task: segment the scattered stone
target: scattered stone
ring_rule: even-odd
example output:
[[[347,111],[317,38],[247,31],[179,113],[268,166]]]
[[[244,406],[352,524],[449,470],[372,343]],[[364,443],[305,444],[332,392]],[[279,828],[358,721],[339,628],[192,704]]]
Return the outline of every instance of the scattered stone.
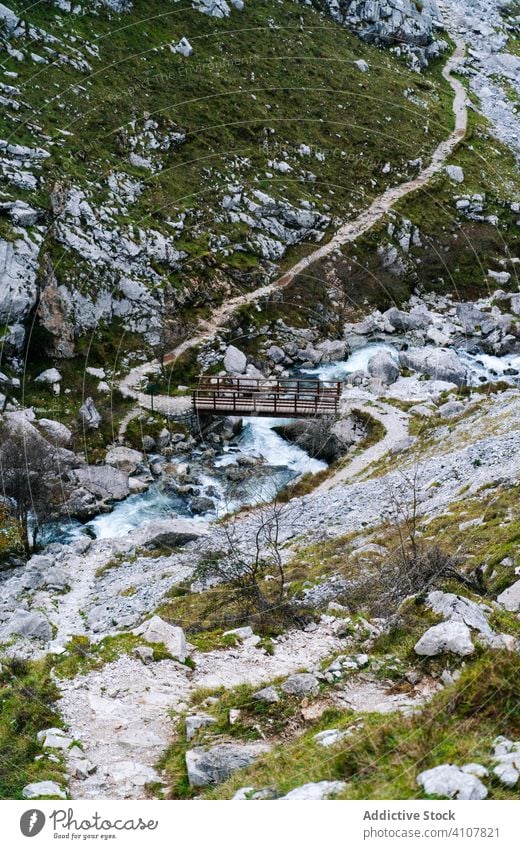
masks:
[[[45,748],[64,749],[68,749],[73,742],[72,738],[68,737],[66,733],[63,729],[55,728],[51,728],[41,731],[37,735],[37,739]]]
[[[29,784],[24,787],[22,791],[22,797],[25,799],[34,799],[46,797],[57,797],[62,799],[66,799],[66,793],[56,782],[50,781],[42,781]]]
[[[302,800],[308,801],[313,800],[323,800],[339,794],[344,791],[347,785],[342,781],[320,781],[322,782],[308,783],[291,791],[279,800],[301,801]]]
[[[171,625],[156,615],[149,619],[133,630],[133,633],[143,637],[147,642],[152,643],[164,644],[168,652],[176,659],[183,663],[186,659],[188,655],[184,631],[180,627]]]
[[[274,686],[270,686],[253,693],[252,697],[256,700],[263,701],[269,703],[276,703],[280,700],[277,692]]]
[[[507,610],[514,612],[520,611],[520,580],[519,580],[502,592],[497,598],[498,603],[502,605]]]
[[[188,741],[192,739],[200,728],[211,725],[216,723],[216,719],[206,714],[198,714],[196,715],[187,716],[185,722],[186,738]]]
[[[102,419],[101,415],[97,410],[94,402],[92,398],[89,396],[79,410],[79,419],[81,424],[88,429],[98,429]]]
[[[474,646],[471,640],[470,630],[464,623],[455,621],[449,621],[430,627],[416,644],[414,648],[416,654],[423,656],[435,656],[446,651],[450,651],[461,656],[468,656],[474,652]]]
[[[282,683],[281,688],[284,693],[301,698],[308,696],[315,696],[319,691],[319,684],[318,680],[314,675],[307,673],[301,673],[290,676]]]
[[[226,631],[223,634],[224,637],[229,636],[233,636],[240,640],[245,640],[250,638],[254,636],[254,632],[250,626],[246,626]]]
[[[488,791],[476,775],[466,772],[454,765],[444,764],[423,772],[417,776],[417,783],[422,786],[426,794],[440,797],[464,800],[481,800],[487,797]]]

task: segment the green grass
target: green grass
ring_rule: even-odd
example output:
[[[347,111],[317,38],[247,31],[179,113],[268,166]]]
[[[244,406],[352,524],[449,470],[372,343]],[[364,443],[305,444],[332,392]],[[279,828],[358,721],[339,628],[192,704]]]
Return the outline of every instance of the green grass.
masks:
[[[45,756],[39,760],[35,758],[45,753],[43,748],[36,738],[38,732],[47,728],[61,726],[62,722],[58,711],[59,692],[51,677],[52,657],[37,661],[30,661],[2,658],[2,670],[0,676],[0,799],[21,799],[23,787],[29,783],[45,780],[53,780],[64,786],[64,768],[61,756],[55,764]],[[59,755],[58,751],[53,750],[53,754]]]
[[[342,728],[351,726],[355,715],[351,712],[335,715],[292,742],[285,741],[252,767],[242,770],[218,788],[205,790],[202,796],[211,799],[229,799],[240,786],[253,786],[257,789],[274,784],[278,792],[283,794],[308,781],[341,780],[348,782],[341,799],[401,799],[424,798],[424,794],[416,782],[417,773],[443,763],[465,764],[473,761],[491,767],[492,740],[500,733],[517,740],[520,733],[520,704],[518,700],[518,657],[513,653],[488,653],[467,667],[457,682],[436,695],[428,705],[413,716],[369,714],[363,715],[363,726],[352,735],[331,749],[324,749],[313,742],[313,735],[324,726]],[[507,788],[492,777],[484,780],[492,799],[518,798],[517,790]]]

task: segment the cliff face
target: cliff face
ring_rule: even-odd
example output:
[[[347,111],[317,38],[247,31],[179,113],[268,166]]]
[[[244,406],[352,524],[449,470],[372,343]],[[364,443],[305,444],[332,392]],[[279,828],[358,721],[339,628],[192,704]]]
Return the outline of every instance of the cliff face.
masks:
[[[405,44],[417,46],[426,46],[432,43],[436,29],[442,26],[442,17],[435,0],[323,0],[325,6],[334,19],[352,28],[364,39],[369,42],[388,44]]]

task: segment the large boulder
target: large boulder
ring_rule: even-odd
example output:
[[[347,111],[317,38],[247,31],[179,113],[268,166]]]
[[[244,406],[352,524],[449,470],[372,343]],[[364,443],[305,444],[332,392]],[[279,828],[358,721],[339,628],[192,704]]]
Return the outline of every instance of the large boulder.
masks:
[[[141,636],[148,642],[153,643],[164,644],[167,650],[173,657],[181,662],[185,661],[188,655],[184,631],[180,627],[171,625],[155,614],[151,619],[147,620],[133,630],[134,634]]]
[[[8,622],[3,627],[3,637],[8,637],[14,635],[18,635],[47,642],[52,639],[52,630],[48,619],[42,613],[33,611],[17,610]]]
[[[414,647],[416,654],[423,656],[435,656],[444,652],[449,651],[460,656],[468,656],[474,652],[474,646],[471,639],[471,634],[469,628],[463,622],[453,621],[447,621],[434,626],[428,629],[419,640]]]
[[[397,331],[402,333],[411,332],[421,329],[424,329],[426,324],[428,323],[426,315],[416,314],[410,314],[394,307],[389,309],[383,314],[383,318]]]
[[[347,787],[346,782],[340,781],[323,781],[319,782],[312,782],[296,788],[278,800],[302,801],[319,800],[323,800],[339,794]]]
[[[128,496],[130,492],[128,481],[128,474],[120,470],[108,465],[93,466],[89,465],[78,469],[74,469],[70,474],[71,481],[91,493],[97,498],[103,501],[117,501],[122,500]]]
[[[232,743],[223,743],[207,749],[203,748],[195,748],[187,751],[185,758],[190,786],[197,787],[218,784],[224,781],[237,770],[247,767],[264,754],[269,751],[269,745],[262,743],[236,744]]]
[[[105,463],[122,471],[129,475],[138,471],[142,466],[144,460],[142,453],[136,450],[122,446],[114,446],[107,451],[105,458]]]
[[[368,371],[371,376],[378,379],[383,383],[388,385],[394,383],[398,378],[400,374],[400,369],[388,351],[379,351],[368,361]]]
[[[488,791],[478,777],[470,772],[466,772],[457,766],[449,764],[444,764],[420,773],[417,777],[417,782],[424,790],[427,795],[463,800],[481,800],[486,798]]]
[[[441,349],[431,348],[419,349],[415,348],[400,352],[399,361],[402,366],[429,376],[437,380],[453,383],[459,386],[464,385],[467,381],[467,371],[464,365],[455,352],[450,349]]]
[[[470,628],[476,630],[485,638],[492,639],[495,635],[488,622],[485,612],[480,605],[464,597],[451,593],[447,593],[440,591],[433,591],[428,594],[428,605],[435,613],[439,614],[446,620],[463,623]]]
[[[133,532],[130,537],[132,543],[150,550],[161,549],[172,551],[189,543],[206,534],[208,529],[206,525],[200,522],[196,524],[192,521],[178,517],[174,519],[149,522]]]
[[[246,355],[233,345],[229,345],[227,349],[224,358],[224,368],[228,374],[243,374],[246,369],[247,361]]]
[[[327,340],[320,343],[315,347],[322,353],[322,362],[334,362],[343,360],[345,358],[347,351],[347,345],[345,340]]]

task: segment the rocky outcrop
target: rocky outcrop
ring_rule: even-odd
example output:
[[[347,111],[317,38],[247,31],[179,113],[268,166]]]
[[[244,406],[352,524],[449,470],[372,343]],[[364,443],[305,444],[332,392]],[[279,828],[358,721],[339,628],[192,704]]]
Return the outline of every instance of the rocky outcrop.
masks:
[[[474,651],[474,646],[471,639],[471,634],[469,628],[464,623],[457,621],[447,621],[429,628],[416,644],[414,648],[417,655],[432,657],[448,651],[461,656],[466,656],[471,655]]]
[[[268,751],[270,747],[264,743],[237,744],[229,743],[223,743],[208,749],[202,748],[194,748],[186,752],[186,764],[190,786],[195,787],[201,787],[214,784],[218,784],[224,781],[237,770],[248,766]]]
[[[407,44],[417,46],[428,46],[433,40],[435,31],[442,23],[442,18],[435,0],[424,0],[420,3],[409,0],[320,0],[319,5],[325,7],[333,19],[356,31],[366,42],[386,44]]]
[[[134,630],[134,634],[142,636],[147,642],[152,643],[163,644],[171,656],[183,663],[188,656],[185,636],[182,628],[171,625],[156,615],[155,615]]]

